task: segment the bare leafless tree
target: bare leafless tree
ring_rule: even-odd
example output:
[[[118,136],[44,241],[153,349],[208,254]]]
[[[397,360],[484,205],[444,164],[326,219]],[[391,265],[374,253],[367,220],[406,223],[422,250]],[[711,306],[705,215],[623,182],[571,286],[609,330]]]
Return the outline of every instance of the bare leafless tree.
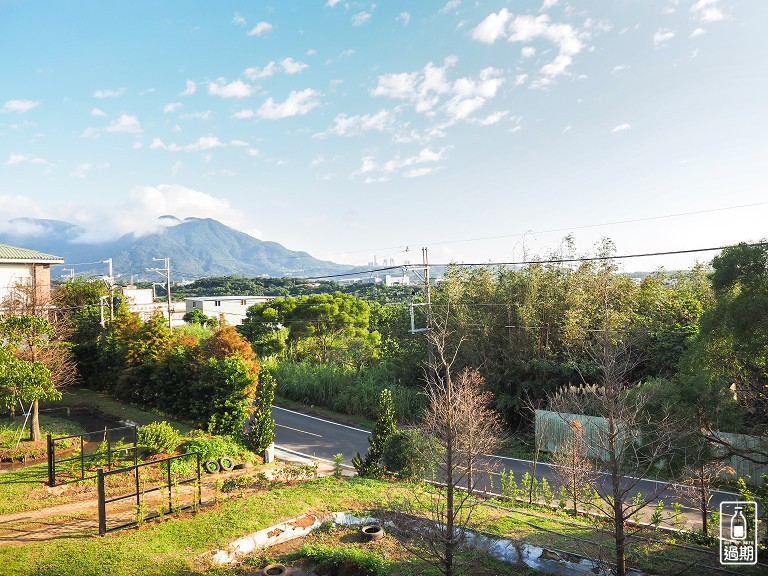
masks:
[[[597,417],[584,419],[584,432],[590,450],[595,456],[595,469],[601,474],[595,474],[593,485],[599,497],[595,505],[599,512],[610,519],[613,527],[615,565],[618,576],[625,576],[627,569],[627,554],[628,522],[642,509],[659,498],[666,489],[666,483],[655,483],[651,490],[640,491],[639,484],[643,478],[656,475],[659,466],[675,457],[679,425],[668,410],[651,410],[652,391],[632,386],[629,377],[640,361],[631,344],[632,337],[628,333],[611,330],[606,314],[605,328],[586,351],[601,370],[598,383],[564,391],[551,399],[551,408],[567,419],[566,414],[582,414]]]
[[[437,567],[446,576],[452,576],[455,572],[456,556],[465,540],[465,535],[478,501],[474,491],[475,475],[478,471],[478,461],[481,455],[491,453],[497,447],[501,428],[499,417],[489,406],[491,394],[483,388],[484,380],[477,370],[466,367],[458,369],[455,365],[461,338],[451,340],[447,326],[449,314],[435,320],[428,336],[431,341],[434,359],[427,368],[426,389],[428,404],[421,427],[422,433],[432,440],[426,444],[436,446],[434,481],[426,484],[415,496],[418,501],[415,509],[423,511],[420,523],[427,519],[427,524],[409,531],[414,537],[414,552]]]
[[[588,447],[584,439],[584,434],[581,421],[577,419],[567,420],[570,433],[552,454],[552,461],[556,465],[555,474],[560,484],[564,487],[574,515],[578,514],[578,505],[585,502],[585,488],[594,482],[592,462],[588,455]]]

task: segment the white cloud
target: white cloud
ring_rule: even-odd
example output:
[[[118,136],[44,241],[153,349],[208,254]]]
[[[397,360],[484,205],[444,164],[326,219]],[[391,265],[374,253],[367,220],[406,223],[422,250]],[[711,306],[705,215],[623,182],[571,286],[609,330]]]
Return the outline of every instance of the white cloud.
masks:
[[[421,166],[425,164],[429,165],[442,162],[445,158],[446,154],[453,147],[447,146],[435,151],[428,147],[421,149],[418,154],[405,158],[397,157],[380,165],[373,156],[363,156],[361,167],[353,173],[351,177],[378,173],[386,176],[401,171],[404,177],[414,177],[424,175],[439,168],[438,166]],[[365,179],[365,183],[383,181],[379,178],[373,178],[369,176]]]
[[[362,11],[352,16],[351,20],[352,26],[360,26],[369,21],[372,15],[368,12]]]
[[[289,57],[284,59],[280,62],[283,69],[287,74],[296,74],[301,72],[310,66],[302,62],[293,60],[293,59]]]
[[[690,35],[690,38],[696,38],[705,34],[707,32],[702,28],[695,28]]]
[[[107,115],[105,112],[100,109],[96,108],[93,108],[90,113],[92,116],[99,117],[106,117]]]
[[[224,78],[218,78],[216,81],[208,83],[208,90],[209,94],[219,96],[225,98],[242,98],[251,96],[253,93],[253,87],[238,79],[227,84]]]
[[[240,15],[236,13],[233,18],[233,23],[237,25],[245,26],[247,22],[245,18]]]
[[[397,16],[396,21],[402,21],[404,26],[406,26],[409,24],[411,17],[410,13],[406,11],[403,11]]]
[[[333,8],[342,1],[340,0],[327,0],[326,5],[327,6],[331,8]]]
[[[528,74],[522,73],[515,76],[514,82],[513,82],[515,86],[520,86],[524,84],[527,80],[528,78]]]
[[[653,39],[654,46],[658,48],[665,44],[668,40],[672,39],[675,35],[675,31],[669,29],[665,29],[661,28],[654,34]]]
[[[14,99],[5,102],[2,108],[2,112],[25,113],[35,108],[39,105],[39,101]]]
[[[459,7],[461,3],[461,0],[449,0],[440,10],[441,13],[445,13],[455,9]]]
[[[545,78],[550,80],[564,73],[573,61],[573,57],[580,53],[584,48],[580,33],[569,24],[555,23],[551,22],[549,16],[545,14],[536,16],[526,15],[520,15],[516,16],[504,8],[497,13],[493,13],[486,17],[472,32],[473,39],[485,43],[491,44],[501,38],[506,38],[510,42],[520,42],[527,43],[540,38],[550,41],[558,47],[558,53],[555,59],[541,68],[540,72]]]
[[[219,138],[213,135],[207,135],[199,138],[193,143],[182,146],[174,143],[166,145],[160,138],[154,138],[150,145],[150,149],[161,149],[173,152],[190,152],[205,151],[228,146],[241,146],[245,144],[238,140],[234,140],[227,143],[222,142]]]
[[[476,78],[462,77],[452,81],[447,78],[447,71],[456,64],[457,59],[451,56],[445,59],[443,66],[437,66],[430,62],[420,72],[389,74],[379,76],[377,85],[372,91],[372,95],[392,98],[411,102],[417,112],[433,116],[439,109],[448,117],[448,123],[443,128],[459,120],[466,120],[475,112],[484,106],[487,101],[495,97],[499,88],[504,82],[501,71],[491,67],[481,70]]]
[[[182,103],[176,102],[172,103],[170,103],[166,104],[163,108],[163,112],[166,113],[172,113],[183,106]]]
[[[11,153],[8,160],[7,159],[6,165],[12,166],[26,163],[33,164],[48,164],[48,162],[41,158],[28,155],[21,154]]]
[[[484,118],[476,120],[475,123],[482,126],[488,126],[492,125],[497,124],[502,120],[508,115],[508,111],[501,111],[490,114]]]
[[[81,178],[85,178],[93,170],[98,168],[102,169],[109,168],[110,164],[106,163],[95,165],[90,162],[86,162],[79,165],[70,175],[74,177]]]
[[[472,38],[478,41],[491,44],[500,38],[506,36],[506,26],[513,16],[506,8],[502,8],[498,13],[492,13],[485,18],[479,25],[472,30]]]
[[[243,109],[233,114],[233,117],[237,119],[248,119],[253,118],[256,114],[254,110],[248,109]]]
[[[523,58],[530,58],[536,55],[536,50],[535,48],[530,46],[526,46],[521,49],[521,54]]]
[[[211,110],[202,111],[191,113],[182,114],[178,117],[183,120],[209,120],[213,114]]]
[[[280,119],[300,115],[304,115],[320,104],[318,99],[319,93],[311,89],[306,89],[301,91],[292,91],[283,103],[276,103],[272,97],[268,98],[259,108],[256,112],[259,117],[266,119]]]
[[[137,117],[123,113],[106,128],[107,132],[118,133],[139,133],[143,132],[139,121]]]
[[[328,133],[343,136],[350,136],[357,135],[365,131],[376,131],[381,132],[389,130],[393,127],[394,121],[394,116],[392,112],[383,108],[374,114],[358,115],[349,116],[342,113],[337,115],[334,121],[334,126],[319,136],[323,136]]]
[[[718,0],[699,0],[691,7],[690,12],[699,16],[700,20],[703,22],[716,22],[725,19],[725,15],[719,7],[717,6]]]
[[[248,79],[252,80],[256,80],[270,77],[274,75],[278,70],[276,63],[274,61],[270,61],[267,65],[262,68],[256,67],[250,67],[245,70],[244,74]]]
[[[180,93],[180,96],[188,96],[193,95],[196,91],[197,87],[195,82],[190,80],[186,80],[185,90]]]
[[[249,36],[260,36],[264,34],[272,29],[272,25],[269,23],[264,21],[260,21],[246,34]]]
[[[94,97],[99,99],[119,97],[126,92],[126,88],[121,88],[117,90],[96,90],[93,95]]]
[[[627,71],[630,67],[627,65],[616,65],[612,70],[612,74],[616,75],[620,75]]]
[[[35,201],[28,197],[19,195],[0,194],[0,204],[3,208],[2,218],[0,218],[0,231],[16,235],[27,236],[25,235],[36,236],[46,233],[44,228],[37,224],[24,221],[11,221],[20,218],[49,218],[51,214],[48,214],[39,207]]]
[[[627,123],[623,123],[614,127],[611,131],[611,133],[615,133],[630,130],[631,128],[631,124]]]

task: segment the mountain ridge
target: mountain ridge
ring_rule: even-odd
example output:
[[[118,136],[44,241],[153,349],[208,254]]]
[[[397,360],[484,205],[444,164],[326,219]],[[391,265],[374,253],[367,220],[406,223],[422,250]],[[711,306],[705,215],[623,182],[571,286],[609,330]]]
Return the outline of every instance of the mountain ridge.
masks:
[[[157,274],[146,269],[158,267],[159,262],[153,259],[169,258],[173,280],[219,276],[287,276],[310,277],[351,271],[355,267],[316,259],[306,252],[291,250],[276,242],[260,240],[210,218],[188,218],[181,220],[171,215],[163,215],[159,220],[163,227],[158,231],[138,236],[134,233],[127,233],[115,240],[97,243],[78,242],[85,232],[81,227],[61,220],[22,218],[11,220],[11,229],[18,232],[0,231],[0,243],[37,250],[66,258],[64,267],[76,267],[76,274],[105,275],[106,269],[100,262],[112,258],[114,275],[130,275],[139,279],[158,279]]]

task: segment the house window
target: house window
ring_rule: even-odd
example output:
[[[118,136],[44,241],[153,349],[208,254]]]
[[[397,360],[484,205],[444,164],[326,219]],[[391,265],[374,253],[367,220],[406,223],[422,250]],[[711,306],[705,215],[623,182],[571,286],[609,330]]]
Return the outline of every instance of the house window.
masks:
[[[214,306],[219,307],[217,306],[221,306],[221,301],[217,300],[215,301],[214,302]]]
[[[246,300],[241,300],[241,305],[244,306],[248,303],[247,302]]]

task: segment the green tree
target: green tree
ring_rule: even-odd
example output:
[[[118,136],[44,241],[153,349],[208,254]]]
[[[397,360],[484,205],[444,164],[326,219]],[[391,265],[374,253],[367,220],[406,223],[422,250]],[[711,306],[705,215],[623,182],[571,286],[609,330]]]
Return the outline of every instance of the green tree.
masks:
[[[269,372],[263,372],[259,378],[253,402],[253,411],[250,418],[249,429],[245,436],[247,447],[257,453],[263,452],[273,441],[275,423],[271,415],[271,410],[276,388],[276,381]]]
[[[378,476],[384,448],[389,437],[397,431],[397,424],[395,420],[394,405],[390,389],[383,389],[380,394],[377,419],[372,432],[372,436],[368,438],[369,448],[364,458],[358,452],[351,462],[359,476]]]
[[[198,308],[195,308],[184,314],[183,321],[189,324],[198,324],[202,326],[212,327],[217,325],[217,321],[216,318],[208,316]]]
[[[686,367],[689,374],[698,374],[704,381],[716,384],[723,388],[731,388],[730,393],[742,407],[743,416],[748,424],[764,426],[768,424],[768,397],[765,392],[768,381],[768,244],[749,245],[744,243],[724,249],[712,262],[712,286],[715,298],[715,305],[702,315],[700,332],[693,345]]]
[[[54,347],[58,345],[55,341],[55,329],[45,318],[36,315],[26,314],[19,316],[0,316],[0,384],[0,393],[7,408],[12,408],[19,400],[31,403],[31,429],[30,440],[34,442],[41,440],[39,421],[39,400],[60,400],[61,393],[53,379],[52,374],[45,361],[55,357]]]

